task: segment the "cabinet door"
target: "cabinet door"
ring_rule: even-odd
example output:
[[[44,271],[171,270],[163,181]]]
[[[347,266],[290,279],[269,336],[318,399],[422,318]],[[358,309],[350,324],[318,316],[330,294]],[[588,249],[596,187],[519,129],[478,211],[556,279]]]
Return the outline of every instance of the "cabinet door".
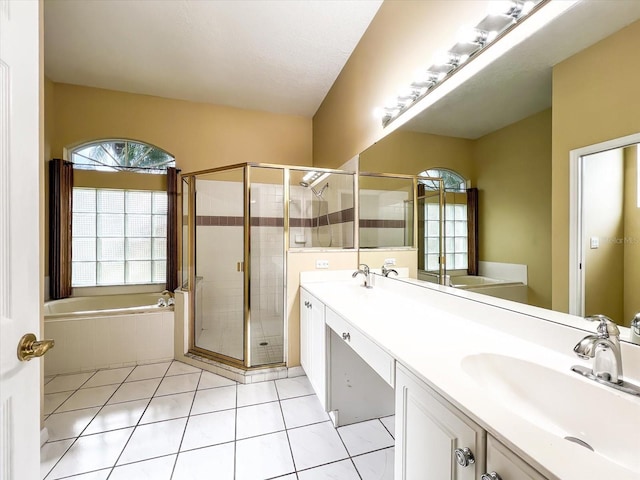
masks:
[[[326,343],[325,310],[324,304],[305,290],[301,288],[300,293],[300,352],[301,364],[324,409],[326,409],[327,398],[326,387]]]
[[[326,386],[327,370],[326,353],[327,349],[325,317],[325,305],[318,300],[312,297],[311,306],[311,326],[311,346],[310,344],[311,358],[312,384],[323,408],[326,410],[327,398],[327,390]]]
[[[309,308],[311,296],[305,290],[301,289],[300,292],[300,359],[301,365],[309,378],[311,375],[311,357],[310,346],[311,334],[310,330],[311,324],[311,309]]]
[[[548,480],[522,460],[501,443],[491,436],[487,436],[487,472],[496,472],[501,480]]]
[[[398,363],[396,378],[396,445],[395,480],[422,480],[426,479],[449,480],[476,480],[485,470],[485,434],[484,430],[456,409],[419,379]],[[475,462],[463,467],[457,463],[455,450],[469,448]]]

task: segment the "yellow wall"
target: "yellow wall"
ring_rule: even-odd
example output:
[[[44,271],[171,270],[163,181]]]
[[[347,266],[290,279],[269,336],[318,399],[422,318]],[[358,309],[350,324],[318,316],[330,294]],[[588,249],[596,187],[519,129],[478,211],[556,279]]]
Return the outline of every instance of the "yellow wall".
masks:
[[[640,272],[637,267],[640,263],[640,209],[638,205],[638,146],[633,146],[625,149],[625,167],[624,176],[625,180],[624,233],[625,242],[624,247],[624,302],[622,324],[629,326],[631,321],[640,308]]]
[[[45,78],[45,161],[55,158],[64,158],[64,149],[93,140],[107,138],[122,138],[138,140],[158,146],[175,156],[177,167],[186,172],[245,162],[277,163],[309,166],[312,162],[312,119],[298,116],[277,114],[175,100],[51,82]],[[45,169],[45,275],[49,272],[48,249],[48,168]],[[108,185],[116,188],[108,173],[104,178]]]
[[[609,37],[555,66],[553,70],[552,155],[552,272],[553,310],[568,311],[569,235],[569,154],[571,150],[640,132],[640,96],[638,92],[638,80],[640,76],[640,57],[637,52],[637,46],[640,42],[640,22],[636,22]]]
[[[585,274],[585,315],[603,314],[608,316],[619,324],[623,319],[624,244],[620,243],[624,235],[623,217],[624,213],[624,162],[622,149],[616,149],[583,157],[583,214]],[[590,238],[599,238],[599,248],[590,248]]]
[[[476,25],[486,14],[488,0],[433,0],[429,1],[413,0],[385,0],[315,115],[313,121],[313,157],[314,165],[326,167],[337,167],[370,146],[385,135],[390,128],[382,129],[380,121],[372,115],[375,108],[384,105],[387,98],[396,96],[399,86],[408,85],[415,78],[415,69],[427,67],[430,59],[436,52],[448,49],[454,44],[458,28],[464,24]]]
[[[475,181],[475,172],[473,160],[473,148],[474,144],[472,140],[406,131],[396,131],[381,140],[360,155],[360,171],[398,173],[415,175],[428,168],[441,167],[455,170],[466,178]]]
[[[51,156],[62,158],[64,148],[97,139],[106,138],[122,138],[138,140],[158,146],[176,157],[177,167],[186,172],[245,162],[256,162],[307,165],[312,163],[312,123],[310,118],[262,112],[134,94],[56,83],[53,87],[54,131]]]
[[[551,110],[548,109],[480,138],[474,142],[475,169],[479,194],[479,260],[485,261],[524,264],[528,265],[528,295],[530,304],[546,308],[551,308]]]

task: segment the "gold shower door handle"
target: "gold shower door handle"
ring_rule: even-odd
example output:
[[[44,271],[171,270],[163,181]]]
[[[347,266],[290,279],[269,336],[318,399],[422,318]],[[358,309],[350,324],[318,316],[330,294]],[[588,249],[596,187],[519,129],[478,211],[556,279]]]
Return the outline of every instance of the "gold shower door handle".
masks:
[[[36,336],[32,333],[28,333],[21,338],[18,345],[17,352],[18,359],[21,361],[28,361],[33,358],[42,356],[55,345],[55,340],[45,340],[37,341]]]

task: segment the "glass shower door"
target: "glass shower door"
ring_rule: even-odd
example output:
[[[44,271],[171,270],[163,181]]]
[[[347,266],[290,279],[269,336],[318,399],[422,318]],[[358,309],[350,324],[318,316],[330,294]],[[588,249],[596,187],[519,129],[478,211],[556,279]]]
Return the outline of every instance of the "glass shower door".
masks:
[[[244,348],[245,322],[244,277],[244,168],[236,168],[195,177],[195,286],[192,290],[194,294],[195,318],[193,334],[193,341],[196,348],[232,359],[237,362],[244,362],[245,357]]]

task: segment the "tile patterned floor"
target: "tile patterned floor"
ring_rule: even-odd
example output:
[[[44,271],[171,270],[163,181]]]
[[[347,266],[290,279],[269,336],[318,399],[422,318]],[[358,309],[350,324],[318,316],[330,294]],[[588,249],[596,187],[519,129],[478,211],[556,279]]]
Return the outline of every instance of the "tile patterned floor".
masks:
[[[41,449],[41,478],[49,480],[68,478],[75,480],[186,480],[213,477],[217,480],[324,480],[393,480],[394,443],[393,416],[334,429],[305,376],[245,385],[176,361],[164,363],[70,375],[61,375],[45,378],[45,425],[49,431],[49,440]]]

